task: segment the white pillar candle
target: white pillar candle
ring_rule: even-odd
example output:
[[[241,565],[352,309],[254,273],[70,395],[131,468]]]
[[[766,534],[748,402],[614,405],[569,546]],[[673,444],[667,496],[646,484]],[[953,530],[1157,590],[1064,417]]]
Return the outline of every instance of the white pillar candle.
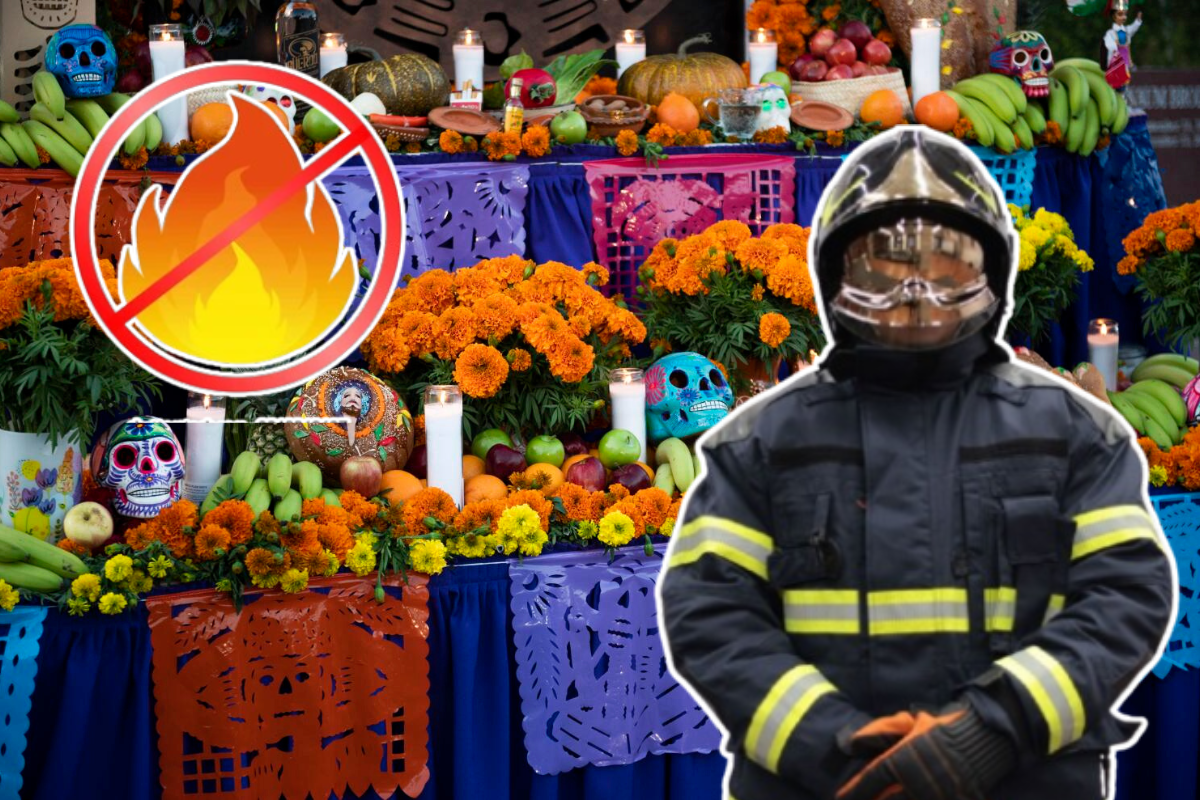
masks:
[[[1105,381],[1106,388],[1110,391],[1117,391],[1117,366],[1119,342],[1119,331],[1117,322],[1110,319],[1095,319],[1090,322],[1087,340],[1089,361],[1099,370]]]
[[[186,51],[179,24],[150,25],[149,47],[152,64],[153,80],[157,81],[185,69]],[[157,112],[163,129],[162,142],[173,145],[188,138],[187,97],[180,97],[161,106]]]
[[[749,76],[751,85],[760,83],[764,74],[776,70],[778,65],[778,47],[775,37],[774,31],[759,27],[752,35],[748,48]]]
[[[911,103],[915,106],[923,96],[940,91],[941,45],[941,23],[936,19],[922,18],[916,20],[910,30],[911,39],[910,82],[912,89]]]
[[[645,463],[647,455],[646,414],[646,391],[642,370],[635,368],[617,368],[610,372],[610,395],[612,406],[612,420],[614,429],[628,430],[636,436],[641,446],[640,461]]]
[[[348,61],[347,48],[344,35],[336,32],[323,32],[321,38],[321,44],[319,54],[319,75],[323,77],[332,70],[347,66]]]
[[[455,43],[452,47],[455,71],[454,76],[456,88],[461,90],[469,83],[473,89],[482,90],[484,86],[483,70],[484,66],[484,47],[479,32],[469,29],[464,29],[457,34]]]
[[[186,412],[187,428],[185,434],[185,472],[182,497],[200,505],[221,475],[224,423],[226,416],[225,399],[189,393]]]
[[[646,58],[646,47],[644,31],[635,29],[625,29],[615,47],[615,53],[618,64],[618,78],[628,68]]]
[[[464,494],[462,428],[463,402],[461,390],[457,385],[431,385],[426,387],[424,395],[424,413],[427,455],[427,482],[429,487],[437,487],[448,493],[460,509],[463,505]]]

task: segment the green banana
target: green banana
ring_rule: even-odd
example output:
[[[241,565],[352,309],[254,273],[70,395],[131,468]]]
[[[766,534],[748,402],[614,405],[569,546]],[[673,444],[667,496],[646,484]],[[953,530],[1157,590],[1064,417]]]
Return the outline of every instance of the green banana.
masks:
[[[57,591],[62,587],[62,578],[52,572],[29,563],[0,563],[0,578],[15,587],[42,593],[49,593]]]
[[[1034,147],[1033,134],[1024,116],[1019,116],[1012,127],[1020,143],[1022,149],[1029,150]]]
[[[146,117],[143,123],[146,129],[146,133],[144,145],[149,152],[153,152],[162,142],[163,131],[161,122],[156,113],[152,113]]]
[[[1168,450],[1176,443],[1176,437],[1174,437],[1156,421],[1152,418],[1146,416],[1145,431],[1145,435],[1152,439],[1161,450]]]
[[[1156,379],[1161,380],[1181,390],[1197,376],[1188,370],[1181,367],[1163,363],[1156,363],[1147,367],[1142,363],[1134,370],[1136,377],[1131,378],[1135,383],[1148,379]]]
[[[1063,136],[1067,134],[1070,118],[1068,90],[1060,81],[1050,78],[1050,92],[1047,105],[1048,118],[1058,125]]]
[[[290,457],[283,453],[276,453],[267,463],[267,481],[270,492],[277,499],[282,499],[287,493],[291,485],[293,466]]]
[[[56,133],[66,141],[82,155],[86,153],[92,143],[93,139],[81,122],[68,112],[61,119],[55,118],[50,109],[41,103],[35,103],[30,110],[30,118],[45,125]]]
[[[233,498],[232,477],[227,474],[219,477],[214,485],[207,495],[200,508],[201,518],[220,503]]]
[[[694,452],[692,457],[693,459],[694,475],[697,479],[702,471],[702,465],[698,453]]]
[[[1046,119],[1043,111],[1039,104],[1035,102],[1029,102],[1023,114],[1025,121],[1033,134],[1040,134],[1044,132],[1046,128]]]
[[[19,160],[29,168],[36,168],[41,164],[34,143],[27,132],[21,125],[16,123],[0,122],[0,136],[11,148]]]
[[[1016,108],[1005,92],[993,84],[972,78],[960,82],[955,85],[954,90],[984,105],[1006,124],[1011,124],[1016,120],[1018,113]]]
[[[264,511],[270,509],[271,505],[271,497],[268,489],[266,480],[261,478],[256,478],[251,485],[244,498],[245,502],[251,507],[256,518]]]
[[[1117,117],[1117,96],[1113,88],[1109,85],[1104,77],[1088,71],[1079,71],[1089,85],[1091,97],[1097,104],[1100,122],[1104,127],[1110,127]]]
[[[1107,394],[1110,402],[1113,406],[1139,435],[1145,435],[1146,423],[1146,417],[1142,412],[1133,406],[1123,394],[1109,391]]]
[[[94,139],[99,137],[100,133],[109,120],[109,116],[94,99],[69,99],[66,105],[67,111],[80,121]]]
[[[1062,81],[1068,92],[1068,100],[1071,117],[1079,117],[1090,97],[1090,86],[1080,71],[1070,66],[1066,67],[1057,67],[1050,73],[1052,77]]]
[[[61,137],[48,127],[35,120],[26,120],[22,126],[35,144],[47,152],[55,163],[74,178],[82,167],[82,155]]]
[[[320,496],[326,506],[341,507],[340,498],[337,492],[330,489],[323,489]]]
[[[1156,364],[1167,364],[1179,367],[1190,371],[1194,374],[1200,371],[1200,362],[1196,359],[1180,354],[1171,352],[1165,352],[1163,353],[1157,353],[1149,356],[1139,363],[1139,368],[1143,365],[1152,366]],[[1134,375],[1138,374],[1136,368]],[[1131,378],[1136,381],[1138,378]]]
[[[279,520],[284,522],[299,519],[302,512],[302,505],[303,499],[298,491],[294,490],[290,490],[284,497],[276,503],[274,510],[274,516]]]
[[[1128,395],[1141,394],[1147,394],[1153,397],[1163,405],[1171,415],[1176,425],[1182,427],[1187,424],[1188,416],[1187,408],[1179,393],[1169,383],[1156,379],[1148,379],[1133,384],[1124,393]]]
[[[96,102],[100,105],[103,110],[111,116],[120,108],[131,99],[129,95],[117,92],[113,92],[109,94],[95,98]]]
[[[7,166],[14,166],[18,160],[16,154],[4,140],[0,137],[0,164]]]
[[[19,112],[10,104],[0,99],[0,122],[15,123],[21,120]]]
[[[669,463],[665,463],[658,466],[656,471],[653,483],[654,487],[661,489],[671,495],[675,494],[676,488]]]
[[[978,110],[973,101],[964,96],[952,90],[946,90],[945,94],[953,99],[959,108],[960,116],[967,118],[971,123],[974,129],[977,141],[983,146],[991,146],[995,136],[990,123]]]
[[[31,535],[6,526],[0,526],[0,539],[25,551],[28,555],[28,563],[62,577],[72,579],[87,572],[87,567],[77,556]]]
[[[982,73],[973,77],[972,80],[978,80],[995,85],[1003,92],[1014,106],[1018,114],[1023,114],[1029,103],[1029,99],[1015,79],[995,73]]]
[[[1084,157],[1090,156],[1098,141],[1100,130],[1100,113],[1094,100],[1086,104],[1085,131],[1079,150],[1079,154]]]
[[[1138,410],[1169,434],[1175,434],[1170,438],[1175,439],[1179,428],[1171,411],[1154,396],[1143,392],[1141,393],[1124,393],[1125,398]]]
[[[660,443],[656,450],[656,458],[660,466],[666,462],[670,465],[672,477],[677,487],[681,492],[686,490],[695,479],[695,472],[692,454],[685,443],[677,438],[669,438]]]
[[[1086,131],[1086,112],[1078,117],[1072,117],[1065,139],[1065,146],[1068,151],[1072,153],[1078,153]]]
[[[260,456],[256,453],[249,451],[244,451],[237,456],[233,462],[230,469],[233,491],[236,495],[243,496],[248,492],[258,473],[261,462]]]
[[[1014,132],[1001,118],[994,114],[988,106],[971,98],[966,98],[968,103],[973,103],[977,111],[987,120],[993,132],[993,139],[992,146],[1003,153],[1010,154],[1016,150],[1016,142]]]
[[[0,562],[8,563],[28,561],[30,556],[29,552],[23,548],[7,540],[0,540]]]
[[[1055,61],[1056,67],[1070,67],[1086,73],[1091,73],[1104,78],[1104,70],[1099,63],[1093,60],[1084,58],[1068,58]]]
[[[143,120],[132,127],[129,131],[123,143],[123,149],[126,155],[135,155],[144,145],[147,130],[145,120]]]
[[[1127,125],[1129,120],[1129,108],[1122,94],[1118,98],[1118,104],[1117,115],[1112,125],[1111,130],[1112,134],[1119,134],[1123,132]]]
[[[57,120],[62,120],[65,114],[65,95],[58,81],[56,76],[43,69],[34,74],[32,81],[32,85],[35,101],[46,105]]]
[[[323,478],[320,468],[312,462],[298,462],[293,469],[293,473],[300,496],[304,499],[313,499],[321,495]]]

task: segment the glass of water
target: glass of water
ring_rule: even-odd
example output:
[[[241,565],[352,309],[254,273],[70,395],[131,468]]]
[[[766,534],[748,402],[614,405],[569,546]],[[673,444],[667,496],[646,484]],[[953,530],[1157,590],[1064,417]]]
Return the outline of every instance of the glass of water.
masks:
[[[761,109],[760,98],[761,90],[753,88],[731,88],[720,91],[717,96],[706,98],[702,104],[705,115],[710,123],[720,126],[726,135],[735,137],[742,142],[748,142],[753,138]],[[713,116],[712,105],[717,107],[717,115]]]

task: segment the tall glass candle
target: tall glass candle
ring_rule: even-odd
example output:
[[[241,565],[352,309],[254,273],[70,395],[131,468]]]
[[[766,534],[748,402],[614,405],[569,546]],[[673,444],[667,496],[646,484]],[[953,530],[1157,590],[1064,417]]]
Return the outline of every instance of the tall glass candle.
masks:
[[[336,32],[322,32],[319,56],[319,73],[322,78],[330,71],[346,66],[348,61],[347,48],[344,35]]]
[[[911,40],[910,81],[912,92],[911,101],[914,107],[922,97],[940,91],[941,47],[941,24],[937,19],[921,18],[914,21],[913,26],[910,30]]]
[[[457,385],[428,385],[424,392],[424,415],[426,435],[427,469],[427,486],[440,488],[451,496],[458,507],[462,508],[464,495],[462,426],[463,402],[461,390]]]
[[[617,368],[610,371],[610,395],[612,406],[613,429],[628,430],[636,436],[641,446],[640,461],[645,462],[647,454],[646,415],[646,389],[642,370],[635,368]]]
[[[1101,318],[1090,321],[1087,340],[1089,361],[1099,370],[1105,381],[1106,388],[1110,391],[1117,392],[1117,368],[1119,341],[1119,326],[1114,320]]]
[[[778,63],[778,48],[774,31],[763,28],[759,28],[751,34],[751,40],[748,47],[749,76],[751,85],[760,83],[763,75],[777,69]]]
[[[469,83],[473,89],[482,90],[484,86],[483,70],[484,66],[484,47],[480,35],[476,30],[464,29],[457,34],[455,43],[452,47],[455,71],[454,76],[456,89],[461,90]]]
[[[186,412],[185,453],[185,472],[182,497],[200,505],[221,475],[224,428],[226,413],[224,398],[189,393]]]
[[[157,81],[185,69],[185,45],[179,24],[150,25],[149,47],[153,76],[153,80]],[[157,112],[163,129],[163,142],[173,145],[188,138],[187,97],[181,97],[160,107]]]
[[[646,58],[646,45],[644,31],[636,29],[625,29],[622,33],[615,46],[615,53],[618,64],[618,79],[626,69]]]

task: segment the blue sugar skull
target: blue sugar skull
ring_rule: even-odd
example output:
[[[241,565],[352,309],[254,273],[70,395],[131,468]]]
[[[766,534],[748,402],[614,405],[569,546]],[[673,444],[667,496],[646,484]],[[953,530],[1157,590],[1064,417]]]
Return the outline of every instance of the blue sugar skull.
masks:
[[[693,352],[669,354],[655,362],[646,373],[647,428],[650,439],[656,442],[673,437],[682,438],[698,434],[712,427],[727,415],[734,402],[733,393],[720,369],[708,358]]]
[[[117,68],[117,58],[114,46],[108,35],[97,26],[89,24],[72,24],[55,31],[48,44],[45,59],[45,68],[56,77],[66,96],[73,98],[89,98],[107,95],[113,91]]]

